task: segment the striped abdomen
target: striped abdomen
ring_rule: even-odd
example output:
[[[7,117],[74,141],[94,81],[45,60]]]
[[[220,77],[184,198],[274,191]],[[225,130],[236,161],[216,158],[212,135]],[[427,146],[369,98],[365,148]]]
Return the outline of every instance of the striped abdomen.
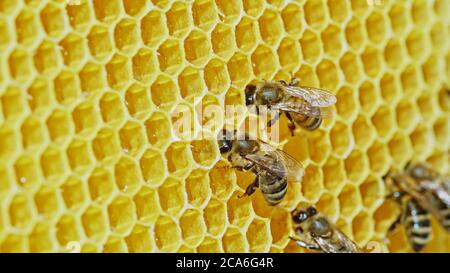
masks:
[[[322,117],[320,117],[320,114],[316,116],[312,117],[313,116],[309,116],[298,114],[294,114],[293,117],[294,120],[298,125],[307,130],[312,131],[316,129],[321,125],[322,121]],[[320,113],[320,109],[318,108],[315,109]]]
[[[403,219],[403,224],[405,228],[409,241],[413,249],[417,252],[421,250],[431,239],[431,229],[430,214],[417,203],[414,199],[409,199],[405,204]]]
[[[430,210],[432,214],[436,217],[440,224],[446,231],[450,231],[450,208],[449,204],[444,201],[438,194],[437,192],[430,192],[427,196],[428,201],[430,206],[432,206]]]
[[[259,175],[259,186],[261,190],[266,201],[271,205],[276,205],[280,203],[283,199],[286,194],[287,190],[287,177],[279,177],[268,172],[265,172]]]

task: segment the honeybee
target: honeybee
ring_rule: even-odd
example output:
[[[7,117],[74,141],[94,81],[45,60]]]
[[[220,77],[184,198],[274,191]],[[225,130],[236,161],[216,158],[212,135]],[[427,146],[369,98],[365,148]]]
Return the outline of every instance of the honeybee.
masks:
[[[327,253],[362,253],[363,251],[358,245],[349,238],[324,216],[313,207],[311,206],[304,209],[296,209],[291,213],[295,232],[295,237],[289,237],[295,241],[298,246],[312,250],[316,250]]]
[[[257,114],[259,114],[259,106],[266,106],[271,110],[275,110],[274,117],[266,124],[269,127],[276,123],[280,116],[280,113],[284,113],[288,120],[288,127],[293,136],[296,124],[307,130],[312,131],[318,128],[322,124],[322,119],[332,116],[333,111],[329,108],[336,103],[336,97],[327,91],[318,88],[298,86],[300,80],[293,78],[289,84],[284,81],[263,81],[256,85],[252,84],[247,85],[245,89],[246,105],[248,106],[255,105]]]
[[[245,192],[241,197],[252,195],[259,186],[265,199],[269,205],[277,205],[282,201],[287,192],[288,182],[299,182],[304,174],[304,168],[302,164],[286,153],[261,140],[253,140],[246,134],[242,136],[237,136],[235,132],[231,132],[223,130],[218,139],[218,143],[221,154],[227,155],[227,159],[231,163],[232,167],[242,171],[252,171],[256,176],[255,180],[246,188]]]

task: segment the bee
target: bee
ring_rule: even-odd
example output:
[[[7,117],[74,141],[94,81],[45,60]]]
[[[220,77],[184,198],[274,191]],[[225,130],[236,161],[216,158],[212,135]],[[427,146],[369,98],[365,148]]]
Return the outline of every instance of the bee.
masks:
[[[388,174],[385,180],[392,192],[387,197],[392,199],[398,203],[400,207],[401,213],[389,228],[388,233],[390,233],[396,229],[400,223],[404,226],[408,240],[412,248],[417,252],[421,250],[427,245],[431,238],[431,215],[425,208],[423,204],[425,201],[421,193],[411,190],[411,186],[415,186],[412,177],[405,174],[398,174],[394,175]]]
[[[326,217],[317,211],[312,205],[304,209],[296,209],[291,214],[295,232],[295,237],[289,237],[295,241],[298,246],[312,250],[316,250],[327,253],[360,253],[364,252],[360,247],[342,232]]]
[[[259,107],[264,106],[273,111],[275,111],[274,115],[270,121],[268,121],[267,126],[270,127],[279,119],[281,113],[285,114],[288,120],[288,127],[293,136],[296,124],[307,130],[312,131],[318,128],[322,124],[322,119],[330,117],[333,113],[330,107],[336,103],[336,97],[327,91],[321,89],[310,87],[298,86],[300,80],[293,78],[289,84],[284,81],[263,81],[257,85],[251,84],[246,86],[245,90],[246,106],[256,105],[256,114],[260,114]]]
[[[277,205],[282,201],[287,192],[288,182],[299,182],[303,176],[304,172],[304,168],[302,164],[286,153],[261,140],[257,139],[253,140],[246,134],[242,136],[237,136],[236,132],[232,133],[224,129],[218,139],[218,144],[221,154],[226,155],[233,168],[242,171],[252,171],[256,176],[255,180],[247,187],[244,194],[238,198],[252,195],[259,186],[264,198],[269,205]]]

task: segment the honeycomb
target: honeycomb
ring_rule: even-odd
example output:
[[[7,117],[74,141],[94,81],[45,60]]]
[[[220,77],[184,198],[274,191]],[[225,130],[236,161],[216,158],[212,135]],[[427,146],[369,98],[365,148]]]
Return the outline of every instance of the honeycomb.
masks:
[[[313,204],[362,247],[371,241],[380,242],[382,252],[411,252],[403,228],[386,237],[387,229],[399,213],[397,205],[384,199],[386,192],[382,177],[390,168],[402,168],[410,160],[427,161],[444,174],[450,173],[450,97],[444,92],[450,78],[450,4],[448,0],[368,1],[362,0],[93,0],[1,0],[0,5],[0,252],[67,252],[75,242],[83,252],[305,252],[287,237],[291,234],[290,211],[300,204]],[[234,171],[220,155],[215,141],[210,138],[174,138],[173,125],[181,118],[171,115],[179,106],[195,114],[201,106],[243,105],[245,85],[257,79],[290,79],[291,75],[301,78],[303,84],[328,89],[337,96],[336,115],[324,122],[319,130],[310,133],[300,129],[291,138],[284,116],[280,121],[282,130],[278,146],[305,164],[305,175],[301,183],[290,184],[287,197],[278,207],[267,206],[259,190],[250,198],[237,198],[254,178],[252,174]],[[450,252],[450,237],[433,221],[434,238],[424,251]],[[231,117],[217,117],[220,121],[210,131],[230,121]],[[249,115],[244,113],[232,119],[242,124]],[[205,125],[210,120],[195,118],[194,125]]]

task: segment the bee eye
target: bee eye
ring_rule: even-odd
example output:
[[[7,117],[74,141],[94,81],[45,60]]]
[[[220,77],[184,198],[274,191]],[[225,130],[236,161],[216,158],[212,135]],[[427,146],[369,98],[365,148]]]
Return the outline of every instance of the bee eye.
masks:
[[[307,209],[307,213],[309,216],[313,216],[313,215],[317,214],[317,210],[313,207],[308,207]]]
[[[247,85],[245,89],[245,101],[247,106],[249,105],[253,105],[255,101],[254,95],[256,91],[256,87],[257,86],[249,84],[251,85]]]
[[[300,211],[300,212],[293,216],[293,218],[294,222],[298,223],[302,223],[303,222],[309,217],[307,213],[304,211]]]
[[[220,140],[219,139],[218,144],[220,151],[221,154],[226,153],[230,151],[231,151],[232,147],[232,141],[230,140]]]

